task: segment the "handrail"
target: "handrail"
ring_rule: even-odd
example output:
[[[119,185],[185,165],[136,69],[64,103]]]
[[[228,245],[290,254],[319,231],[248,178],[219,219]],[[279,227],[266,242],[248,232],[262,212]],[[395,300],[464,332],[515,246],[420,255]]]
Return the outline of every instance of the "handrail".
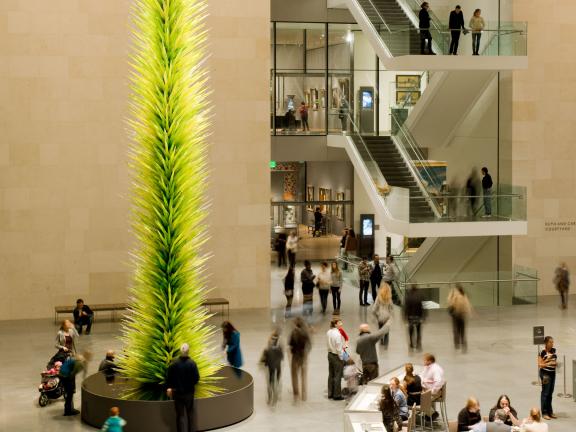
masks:
[[[378,9],[371,0],[367,0],[373,8],[384,25],[387,30],[391,33],[391,31],[386,22],[380,13],[380,12]]]
[[[477,283],[498,282],[523,282],[528,281],[533,282],[541,280],[537,277],[533,278],[524,278],[502,279],[479,280],[463,281],[445,281],[437,282],[439,281],[427,282],[402,282],[409,285],[414,285],[418,286],[423,285],[440,285],[463,284],[473,284]]]

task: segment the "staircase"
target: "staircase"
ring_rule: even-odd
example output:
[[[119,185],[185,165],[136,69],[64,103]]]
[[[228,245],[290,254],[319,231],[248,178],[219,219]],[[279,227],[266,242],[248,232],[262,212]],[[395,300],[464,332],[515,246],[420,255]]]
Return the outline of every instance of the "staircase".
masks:
[[[371,156],[378,165],[387,183],[391,186],[395,186],[409,189],[410,201],[409,209],[410,211],[410,222],[417,222],[430,221],[434,219],[434,214],[421,190],[390,136],[364,136],[362,137]],[[364,160],[368,160],[364,146],[355,141],[359,138],[353,137],[357,148]]]
[[[405,55],[420,53],[420,38],[417,30],[399,5],[396,0],[358,0],[359,5],[360,4],[370,20],[379,31],[387,46],[394,57]],[[388,31],[382,23],[382,17],[392,33],[388,35]],[[375,6],[377,11],[373,10]]]

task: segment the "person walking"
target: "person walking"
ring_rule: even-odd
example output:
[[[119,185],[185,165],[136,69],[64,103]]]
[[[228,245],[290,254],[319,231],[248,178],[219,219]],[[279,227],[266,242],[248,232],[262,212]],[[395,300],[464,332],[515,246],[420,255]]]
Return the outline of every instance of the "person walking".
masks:
[[[483,217],[492,217],[492,206],[491,199],[493,182],[491,176],[488,172],[488,167],[482,167],[481,171],[483,176],[482,181],[483,194],[483,198],[485,214]]]
[[[393,310],[391,291],[390,286],[385,282],[381,287],[376,298],[376,300],[372,306],[372,312],[378,323],[379,329],[380,329],[389,322],[392,316]],[[381,342],[384,348],[387,350],[389,342],[389,332],[387,332],[382,336]]]
[[[362,384],[366,384],[370,381],[378,377],[379,373],[378,355],[375,346],[378,341],[389,331],[389,325],[382,326],[376,333],[371,333],[369,325],[364,323],[359,326],[359,335],[356,344],[356,352],[360,357],[362,364]]]
[[[480,42],[482,33],[485,27],[485,22],[481,14],[481,9],[475,9],[474,13],[470,20],[469,25],[472,32],[472,45],[473,55],[479,55]]]
[[[419,25],[420,37],[421,45],[420,54],[424,55],[427,54],[431,55],[435,55],[432,48],[432,36],[430,30],[430,26],[431,20],[429,12],[429,3],[424,1],[421,5],[421,8],[419,12]]]
[[[404,318],[408,325],[409,349],[418,351],[422,351],[422,323],[424,322],[426,315],[426,310],[423,303],[423,298],[416,285],[413,284],[406,293],[404,305]]]
[[[305,259],[304,263],[305,267],[301,272],[300,279],[301,279],[303,298],[303,315],[312,315],[313,311],[313,294],[315,283],[315,276],[312,270],[310,261]]]
[[[382,280],[383,274],[382,267],[379,261],[379,257],[376,253],[373,258],[373,262],[371,264],[371,271],[370,275],[371,291],[373,303],[376,301],[377,294]]]
[[[75,354],[67,358],[62,365],[59,372],[59,376],[64,392],[64,416],[73,416],[78,414],[81,412],[75,409],[74,406],[73,397],[76,390],[76,377],[79,372],[85,370],[87,361],[85,352],[85,355]]]
[[[288,344],[289,344],[291,354],[290,365],[294,402],[300,398],[302,401],[306,401],[307,393],[307,368],[308,354],[311,348],[311,341],[306,323],[301,317],[297,317],[294,321],[294,327],[290,335]]]
[[[286,247],[287,239],[285,234],[283,233],[279,233],[276,240],[275,245],[275,250],[277,251],[278,261],[278,267],[281,267],[286,265]]]
[[[123,432],[123,428],[128,423],[124,419],[119,416],[121,410],[117,407],[112,407],[110,410],[110,415],[103,425],[101,429],[102,432]]]
[[[286,246],[287,254],[288,258],[289,266],[295,267],[296,263],[296,255],[298,248],[298,237],[295,231],[291,231],[287,239]]]
[[[294,294],[295,274],[293,266],[289,266],[288,270],[284,278],[284,294],[286,298],[285,316],[289,316],[291,313],[291,308]]]
[[[333,261],[331,265],[331,289],[333,308],[334,314],[340,314],[341,302],[341,292],[343,284],[343,276],[340,270],[336,261]]]
[[[458,51],[459,41],[462,31],[466,35],[466,31],[464,23],[464,16],[460,5],[456,5],[455,9],[450,12],[449,19],[449,26],[451,37],[451,41],[449,51],[449,55],[457,55]]]
[[[466,193],[468,197],[468,201],[469,205],[467,208],[466,214],[474,217],[476,210],[477,187],[476,189],[477,181],[477,177],[475,168],[471,173],[466,182]]]
[[[226,353],[227,360],[230,365],[235,368],[240,368],[243,364],[243,357],[241,352],[240,343],[240,334],[238,330],[229,321],[225,321],[222,323],[223,339],[222,348],[225,349]]]
[[[191,432],[195,430],[194,407],[194,399],[195,387],[200,380],[200,376],[197,365],[189,356],[189,345],[185,342],[180,349],[180,356],[171,363],[167,370],[166,385],[167,388],[166,393],[169,398],[173,399],[176,412],[177,424],[177,432]]]
[[[544,419],[548,420],[557,418],[553,411],[552,404],[552,400],[555,384],[557,361],[557,353],[554,347],[554,339],[550,336],[546,336],[544,340],[544,348],[541,352],[538,359],[539,375],[542,387],[541,392],[541,411]]]
[[[355,233],[353,229],[349,229],[348,235],[346,240],[345,249],[345,253],[347,258],[350,254],[351,255],[355,256],[357,252],[358,246],[358,241]]]
[[[562,262],[555,270],[554,284],[559,293],[561,297],[561,309],[567,309],[568,299],[568,294],[570,282],[570,277],[568,268],[565,262]]]
[[[343,400],[341,389],[341,382],[343,375],[343,371],[344,343],[344,339],[337,327],[340,320],[336,318],[331,319],[330,328],[327,332],[328,364],[329,368],[328,379],[328,398],[334,400]]]
[[[316,284],[318,288],[322,311],[322,315],[326,313],[327,303],[328,297],[330,290],[332,279],[331,274],[328,269],[328,265],[327,262],[322,262],[319,274],[316,277]]]
[[[394,260],[393,256],[389,255],[385,259],[385,264],[383,265],[382,280],[390,286],[392,295],[393,303],[399,305],[401,304],[400,300],[396,294],[395,285],[396,274]]]
[[[301,119],[302,127],[302,131],[309,131],[308,118],[308,107],[304,101],[302,101],[299,108],[299,112]]]
[[[359,302],[360,306],[368,306],[367,296],[370,283],[370,278],[372,270],[368,262],[367,257],[362,257],[362,259],[358,266],[359,288]]]
[[[268,370],[267,393],[267,403],[273,406],[277,403],[280,391],[281,366],[284,356],[282,347],[279,341],[279,330],[274,330],[270,337],[267,346],[264,350],[261,357],[261,362]]]
[[[461,349],[464,354],[467,350],[466,329],[466,323],[472,311],[472,308],[468,298],[463,288],[460,284],[456,284],[449,294],[447,299],[448,311],[452,319],[454,344],[455,349]]]

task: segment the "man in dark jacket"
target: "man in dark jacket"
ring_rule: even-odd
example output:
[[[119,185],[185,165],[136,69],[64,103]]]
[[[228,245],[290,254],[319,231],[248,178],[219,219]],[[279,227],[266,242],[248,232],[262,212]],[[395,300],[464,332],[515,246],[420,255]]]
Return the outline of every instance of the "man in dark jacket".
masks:
[[[274,405],[277,403],[279,395],[279,390],[281,374],[281,366],[284,356],[282,347],[279,341],[279,331],[275,330],[272,334],[268,343],[268,345],[264,350],[261,357],[261,363],[268,368],[268,380],[267,393],[268,391],[267,404]]]
[[[457,5],[454,10],[450,12],[449,19],[449,27],[451,35],[451,41],[450,45],[449,54],[457,55],[459,40],[462,31],[466,32],[464,24],[464,19],[462,11],[460,5]]]
[[[108,350],[105,358],[101,362],[98,370],[104,374],[107,380],[113,380],[116,374],[117,370],[117,366],[115,362],[115,354],[113,350]]]
[[[294,328],[289,337],[289,344],[291,355],[291,375],[293,390],[294,402],[301,398],[302,401],[306,401],[307,393],[307,368],[308,354],[311,348],[311,341],[306,323],[301,317],[297,317],[294,322]]]
[[[421,336],[421,326],[426,316],[426,311],[423,305],[423,299],[416,285],[412,285],[405,295],[404,317],[408,324],[409,339],[410,345],[410,350],[414,349],[420,351],[422,350]]]
[[[482,180],[483,196],[485,215],[482,217],[491,217],[492,215],[491,199],[492,189],[493,183],[487,167],[483,167],[481,170],[483,176]]]
[[[419,23],[421,46],[421,54],[426,54],[435,55],[432,49],[432,36],[430,32],[430,25],[431,19],[428,11],[429,7],[428,1],[421,4],[421,9],[419,13]],[[426,51],[426,41],[428,41],[427,48],[427,54]]]
[[[82,355],[75,355],[67,358],[62,365],[60,369],[59,376],[64,392],[64,396],[65,400],[64,405],[64,416],[73,416],[78,414],[81,412],[74,408],[73,397],[76,390],[76,376],[80,371],[85,370],[86,362],[86,352]]]
[[[78,299],[76,302],[76,307],[73,312],[75,326],[78,333],[82,335],[82,330],[83,326],[86,326],[86,335],[90,334],[94,314],[90,307],[86,305],[82,299]]]
[[[177,432],[191,432],[195,430],[195,422],[193,418],[194,397],[195,387],[200,378],[196,363],[189,357],[189,345],[185,342],[181,348],[181,355],[168,368],[166,381],[168,397],[173,398],[175,406],[177,418]]]
[[[368,324],[361,324],[359,330],[360,331],[358,339],[357,339],[356,352],[361,358],[363,371],[362,376],[362,385],[366,384],[370,381],[378,377],[379,373],[378,357],[375,346],[378,341],[386,334],[389,332],[389,325],[384,325],[381,329],[374,333],[370,333],[370,328]]]
[[[371,265],[371,269],[370,278],[372,294],[373,302],[375,302],[376,298],[383,276],[382,267],[379,261],[379,256],[374,254],[374,259]]]

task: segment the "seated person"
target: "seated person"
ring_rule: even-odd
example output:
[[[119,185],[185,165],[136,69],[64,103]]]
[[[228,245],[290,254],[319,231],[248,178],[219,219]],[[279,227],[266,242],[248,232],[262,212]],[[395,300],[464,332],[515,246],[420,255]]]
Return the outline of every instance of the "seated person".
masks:
[[[536,408],[532,408],[530,411],[529,417],[523,420],[520,431],[525,432],[548,432],[548,425],[542,421],[540,409]]]
[[[83,326],[86,326],[86,335],[89,335],[90,333],[93,320],[93,312],[89,306],[85,305],[83,299],[78,299],[76,303],[76,307],[73,312],[74,318],[74,324],[78,333],[78,334],[82,334],[82,330]]]
[[[421,380],[423,391],[430,390],[433,403],[442,397],[442,389],[445,383],[443,368],[438,365],[435,361],[435,355],[428,353],[423,355],[424,368],[421,374]],[[434,409],[432,416],[432,420],[436,420],[439,416],[438,412]]]
[[[113,350],[108,350],[105,359],[101,361],[98,371],[103,372],[106,378],[111,378],[115,376],[117,370],[117,366],[114,361],[115,359],[115,354]]]
[[[391,392],[395,402],[399,409],[399,413],[402,420],[405,421],[408,419],[408,406],[406,396],[403,391],[400,387],[400,382],[397,377],[393,377],[389,383]]]
[[[420,395],[422,391],[422,386],[420,377],[418,375],[414,375],[414,366],[410,363],[405,364],[405,377],[404,375],[403,385],[406,391],[407,397],[407,403],[410,408],[415,404],[419,406],[420,404]]]
[[[458,417],[458,432],[468,432],[474,429],[474,426],[482,421],[482,416],[481,416],[479,403],[476,398],[470,397],[467,402],[466,406],[459,412]]]
[[[508,413],[503,409],[497,409],[494,414],[494,420],[486,424],[486,432],[511,432],[511,426],[504,423],[504,422],[508,417]]]
[[[518,423],[516,410],[510,405],[510,398],[506,395],[501,395],[498,399],[497,404],[490,410],[489,415],[489,422],[493,422],[495,418],[495,413],[498,409],[502,409],[506,411],[507,417],[504,423],[510,426],[514,425]]]

